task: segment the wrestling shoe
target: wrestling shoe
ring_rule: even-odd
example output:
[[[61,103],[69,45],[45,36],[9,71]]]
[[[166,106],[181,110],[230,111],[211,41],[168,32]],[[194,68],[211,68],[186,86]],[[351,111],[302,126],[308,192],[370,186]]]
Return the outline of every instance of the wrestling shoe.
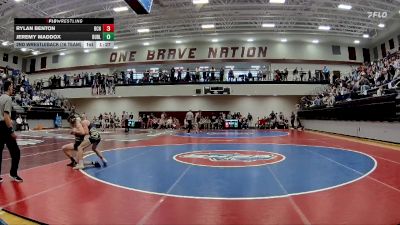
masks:
[[[17,183],[23,182],[23,179],[17,175],[14,176],[10,175],[10,178],[13,180],[11,181],[19,182]]]

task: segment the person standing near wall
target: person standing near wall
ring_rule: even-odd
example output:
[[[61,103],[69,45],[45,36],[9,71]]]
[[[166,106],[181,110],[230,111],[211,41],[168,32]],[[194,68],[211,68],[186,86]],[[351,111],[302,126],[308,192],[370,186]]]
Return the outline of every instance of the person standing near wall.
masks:
[[[251,127],[252,125],[253,117],[250,113],[250,111],[247,116],[248,127]]]
[[[212,67],[211,72],[211,81],[215,81],[215,69],[216,68]]]
[[[177,82],[178,81],[179,83],[182,79],[182,68],[178,68]]]
[[[202,118],[201,111],[199,110],[195,115],[195,120],[194,122],[196,133],[199,133],[201,124],[201,122],[200,122]]]
[[[294,123],[295,125],[296,114],[293,112],[292,111],[291,118],[291,128],[293,128],[294,130],[295,127]]]
[[[298,71],[297,66],[293,72],[293,81],[294,81],[298,80],[298,76],[297,78],[298,74]]]
[[[20,114],[16,120],[16,124],[17,122],[16,127],[16,131],[22,131],[22,125],[23,121],[21,116]]]
[[[299,117],[298,116],[298,111],[300,111],[300,109],[301,109],[299,104],[296,104],[295,116],[295,120],[297,123],[297,129],[298,129],[300,128],[303,132],[304,128],[304,127],[301,122]]]
[[[0,136],[0,169],[1,171],[2,154],[5,144],[10,152],[12,163],[10,173],[10,177],[17,182],[23,182],[22,178],[18,176],[18,170],[20,158],[20,150],[16,140],[16,136],[14,132],[13,125],[11,117],[12,109],[12,100],[11,96],[13,92],[13,83],[7,80],[4,84],[4,89],[6,92],[0,98],[0,131],[1,135]],[[4,180],[0,177],[0,183]]]
[[[24,132],[25,131],[29,131],[30,129],[29,125],[27,121],[27,117],[26,114],[23,118],[23,123],[22,124]]]
[[[323,79],[326,80],[330,80],[330,72],[329,68],[325,65],[323,68],[322,72],[323,76]]]
[[[172,67],[170,71],[170,80],[171,82],[175,80],[175,73],[176,71],[174,67]]]
[[[225,71],[224,73],[224,67],[221,67],[220,72],[220,77],[219,75],[220,82],[223,82],[224,80],[224,75]]]
[[[196,67],[195,70],[195,82],[199,82],[200,80],[200,71],[199,67]]]
[[[187,123],[188,133],[190,133],[191,128],[192,130],[194,116],[191,110],[188,111],[190,112],[187,112],[185,119]]]
[[[228,80],[229,82],[233,82],[234,80],[234,73],[231,67],[228,73]]]
[[[127,112],[125,114],[125,111],[123,111],[122,120],[124,124],[125,132],[125,133],[129,133],[129,116]]]

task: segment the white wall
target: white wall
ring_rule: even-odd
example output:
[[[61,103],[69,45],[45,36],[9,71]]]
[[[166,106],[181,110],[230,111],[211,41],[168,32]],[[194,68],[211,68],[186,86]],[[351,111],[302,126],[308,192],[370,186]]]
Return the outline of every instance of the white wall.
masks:
[[[204,85],[163,85],[141,86],[128,86],[116,87],[116,95],[110,97],[147,97],[154,96],[152,97],[161,96],[161,97],[168,96],[192,96],[196,94],[196,89],[203,89],[205,87],[215,86],[222,87],[230,87],[231,91],[230,95],[237,96],[245,96],[249,95],[256,96],[270,96],[274,95],[285,96],[301,96],[313,94],[325,86],[326,85],[310,84],[206,84]],[[58,95],[69,99],[86,98],[92,98],[91,88],[69,88],[65,89],[58,89],[54,90]],[[106,98],[109,96],[96,96],[102,98]]]
[[[154,97],[132,98],[102,99],[86,99],[72,100],[72,102],[80,113],[85,112],[91,119],[95,115],[106,112],[115,112],[119,115],[124,111],[133,112],[136,119],[139,111],[186,111],[190,109],[194,110],[213,111],[223,111],[240,112],[243,114],[252,113],[254,120],[255,118],[267,115],[273,110],[279,112],[283,112],[287,117],[294,110],[294,106],[298,101],[300,97],[292,96],[264,97],[233,96],[207,96],[199,97]]]
[[[310,129],[314,130],[334,133],[347,135],[357,137],[379,140],[400,143],[399,134],[400,127],[400,123],[396,122],[379,122],[357,121],[348,121],[326,120],[301,120],[306,129]]]
[[[136,51],[134,63],[152,62],[157,60],[147,60],[147,54],[148,50],[166,49],[173,48],[175,49],[180,48],[196,48],[195,59],[188,59],[191,60],[199,60],[208,59],[208,51],[210,47],[214,48],[227,47],[266,47],[268,48],[266,57],[256,58],[241,58],[240,54],[236,54],[235,59],[245,59],[257,61],[272,59],[290,59],[313,60],[347,61],[350,61],[348,57],[348,46],[342,45],[341,48],[341,55],[332,55],[332,44],[315,44],[299,42],[282,43],[278,42],[256,42],[252,43],[228,42],[226,43],[193,43],[174,45],[176,44],[168,44],[153,46],[134,46],[126,49],[110,50],[92,50],[92,52],[86,54],[81,51],[74,53],[68,54],[59,57],[59,62],[55,64],[51,63],[52,54],[38,56],[36,62],[36,71],[40,71],[40,58],[46,56],[47,56],[47,69],[65,68],[78,66],[95,65],[110,64],[110,56],[112,52]],[[353,46],[356,47],[357,58],[356,62],[363,62],[362,50],[362,46]],[[187,55],[182,60],[188,60]],[[27,70],[29,70],[29,61],[27,64]],[[228,59],[232,59],[232,57],[228,57]],[[118,62],[113,64],[118,65]]]
[[[279,43],[270,44],[269,53],[269,59],[294,59],[317,60],[321,60],[344,61],[350,61],[348,51],[348,45],[339,45],[341,48],[341,55],[332,55],[332,44],[317,44],[297,42],[289,43]],[[355,47],[356,49],[357,60],[354,62],[363,62],[362,47],[357,45],[353,45],[349,47]],[[333,45],[338,45],[337,43]]]
[[[13,69],[17,69],[21,71],[22,67],[22,56],[15,53],[14,53],[7,51],[3,50],[5,49],[0,49],[0,65],[1,67],[5,67],[8,66],[8,67]],[[8,53],[8,62],[4,62],[3,59],[3,57],[4,53]],[[13,61],[13,56],[18,56],[18,64],[14,64]]]

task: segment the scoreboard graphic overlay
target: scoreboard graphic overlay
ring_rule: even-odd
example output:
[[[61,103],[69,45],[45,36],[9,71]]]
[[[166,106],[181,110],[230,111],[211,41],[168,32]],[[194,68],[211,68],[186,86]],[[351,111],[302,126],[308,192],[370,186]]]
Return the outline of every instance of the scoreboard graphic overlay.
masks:
[[[16,48],[87,48],[113,48],[115,36],[114,27],[114,18],[75,18],[71,19],[65,18],[14,18],[14,40]]]

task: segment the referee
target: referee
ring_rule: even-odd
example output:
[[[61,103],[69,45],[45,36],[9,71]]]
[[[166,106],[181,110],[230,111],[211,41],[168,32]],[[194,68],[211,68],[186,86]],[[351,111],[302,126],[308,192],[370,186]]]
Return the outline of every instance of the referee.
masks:
[[[6,81],[4,84],[4,88],[5,94],[0,96],[0,173],[1,175],[2,152],[6,144],[11,156],[12,162],[10,173],[11,180],[22,183],[23,179],[19,177],[17,173],[20,159],[20,150],[17,144],[16,137],[13,129],[13,125],[11,117],[12,107],[12,100],[11,96],[13,92],[13,87],[12,82]],[[0,177],[0,183],[4,180]]]

